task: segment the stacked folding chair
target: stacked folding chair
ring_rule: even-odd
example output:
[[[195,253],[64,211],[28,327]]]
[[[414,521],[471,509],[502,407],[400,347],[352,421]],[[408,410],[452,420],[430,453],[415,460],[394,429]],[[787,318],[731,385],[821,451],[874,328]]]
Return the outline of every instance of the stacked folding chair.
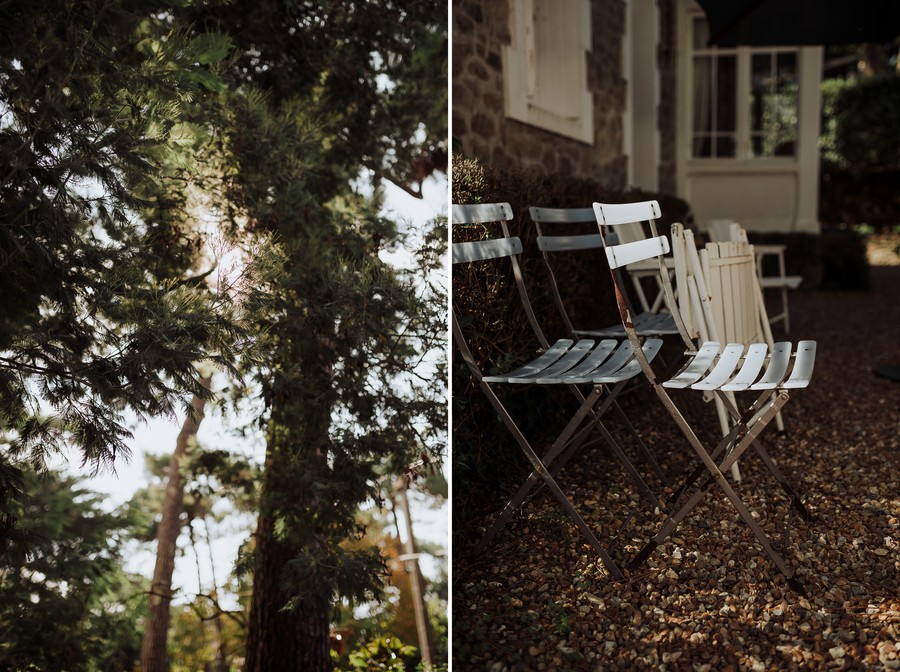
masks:
[[[790,398],[790,390],[806,387],[810,381],[815,361],[816,345],[814,341],[800,341],[794,349],[790,343],[776,343],[771,350],[766,342],[722,344],[709,340],[694,348],[679,309],[674,314],[687,347],[685,364],[673,377],[662,381],[638,348],[635,355],[653,390],[684,436],[689,446],[702,463],[690,477],[676,498],[672,513],[653,538],[629,565],[632,569],[642,564],[694,509],[713,486],[718,485],[775,566],[798,592],[804,590],[783,558],[772,546],[767,535],[724,475],[749,447],[753,447],[791,501],[784,538],[786,547],[794,508],[808,520],[809,515],[796,492],[788,483],[758,438]],[[664,257],[671,249],[667,237],[657,235],[655,221],[660,215],[658,202],[650,201],[630,204],[593,204],[602,237],[610,228],[637,221],[649,221],[653,237],[640,241],[606,245],[606,252],[616,289],[617,304],[628,338],[634,346],[641,343],[632,318],[634,312],[621,269],[637,261],[656,259],[670,304],[675,302]],[[711,450],[704,445],[669,394],[671,389],[688,389],[717,395],[734,422],[727,434]],[[740,411],[728,392],[755,391],[755,400]],[[705,472],[706,477],[681,506],[680,501]],[[693,300],[683,289],[678,297],[681,302]]]
[[[673,224],[671,238],[676,282],[679,292],[678,310],[689,336],[701,343],[707,341],[748,343],[765,342],[770,350],[775,346],[754,263],[754,247],[747,241],[746,233],[735,224],[733,241],[707,243],[703,249],[697,250],[692,233],[680,224]],[[727,434],[731,426],[731,419],[720,396],[713,395],[723,435]],[[735,482],[742,480],[736,462],[730,469]],[[775,418],[778,431],[785,430],[780,412]],[[724,390],[732,405],[735,405],[734,391]]]
[[[770,289],[780,290],[781,299],[781,312],[768,318],[770,324],[780,321],[784,321],[784,330],[786,334],[790,332],[790,322],[788,296],[788,290],[795,290],[801,285],[803,278],[798,275],[786,275],[785,254],[786,246],[781,244],[764,244],[753,246],[756,259],[756,271],[761,290]],[[747,240],[746,233],[739,224],[731,220],[723,219],[709,221],[707,229],[713,242],[721,242]],[[770,274],[764,273],[764,261],[766,256],[775,257],[778,269],[776,274]]]
[[[539,485],[547,487],[613,576],[621,578],[623,573],[557,482],[556,477],[562,465],[596,432],[603,438],[639,490],[654,508],[660,503],[600,420],[628,382],[641,374],[640,366],[633,354],[633,343],[627,340],[561,339],[549,344],[535,315],[524,284],[519,258],[522,251],[521,239],[510,235],[508,223],[512,218],[511,206],[504,204],[452,205],[452,221],[455,226],[475,225],[485,230],[489,224],[499,224],[503,236],[452,244],[452,264],[507,263],[511,269],[521,302],[538,344],[537,354],[527,362],[505,373],[486,375],[469,346],[463,325],[470,322],[457,311],[458,297],[454,294],[451,322],[454,342],[473,377],[520,447],[534,470],[475,546],[474,553],[479,554]],[[543,454],[539,455],[516,421],[504,405],[498,393],[503,387],[518,385],[553,386],[568,388],[578,401],[577,410],[568,418],[558,436]],[[661,345],[660,339],[649,339],[637,345],[643,361],[648,362],[654,359]]]

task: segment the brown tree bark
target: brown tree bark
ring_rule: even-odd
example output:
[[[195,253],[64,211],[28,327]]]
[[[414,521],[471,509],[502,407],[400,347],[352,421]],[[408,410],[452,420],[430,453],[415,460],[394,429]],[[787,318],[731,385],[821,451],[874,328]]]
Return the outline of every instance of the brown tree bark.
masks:
[[[274,450],[266,458],[266,482],[262,494],[256,541],[257,564],[253,576],[253,590],[249,616],[244,672],[329,672],[333,668],[330,652],[330,625],[327,611],[306,609],[301,605],[289,611],[281,609],[290,599],[280,586],[284,567],[296,551],[276,539],[270,498],[276,493],[290,492],[291,484],[278,477],[285,475],[284,456],[280,450]]]
[[[144,632],[140,660],[142,672],[168,672],[167,637],[170,618],[170,605],[172,598],[172,583],[177,539],[181,530],[181,515],[183,506],[184,484],[180,471],[180,463],[196,435],[204,415],[204,400],[196,394],[192,400],[192,413],[185,418],[170,462],[167,485],[164,497],[161,520],[157,533],[157,554],[150,594],[150,613]],[[200,377],[201,385],[209,389],[212,375]]]
[[[424,578],[421,573],[418,560],[418,549],[414,535],[405,479],[399,478],[395,480],[394,492],[395,500],[403,514],[405,523],[407,539],[405,546],[405,554],[408,558],[406,562],[410,576],[410,583],[415,615],[419,651],[425,670],[433,670],[434,666],[432,654],[433,644],[433,635],[424,598],[426,588]]]

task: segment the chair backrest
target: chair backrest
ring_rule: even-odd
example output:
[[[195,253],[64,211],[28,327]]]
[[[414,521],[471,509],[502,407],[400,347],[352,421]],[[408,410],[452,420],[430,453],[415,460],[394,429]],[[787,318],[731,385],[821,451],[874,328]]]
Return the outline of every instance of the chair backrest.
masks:
[[[724,343],[735,342],[747,344],[762,341],[764,337],[760,322],[760,313],[755,290],[757,282],[755,267],[755,259],[752,246],[745,242],[724,242],[720,243],[708,243],[699,253],[701,265],[705,276],[716,334],[713,338]]]
[[[659,235],[656,226],[656,221],[661,215],[659,204],[654,200],[635,203],[619,204],[594,203],[593,208],[600,232],[604,240],[607,259],[616,289],[616,299],[623,325],[636,359],[649,379],[654,380],[655,376],[646,357],[641,353],[641,340],[634,326],[635,312],[622,271],[627,266],[638,262],[655,261],[661,285],[665,294],[667,305],[675,306],[674,294],[664,256],[670,252],[668,236]],[[621,227],[648,222],[651,237],[638,240],[614,243],[606,235],[611,230],[619,232]],[[678,311],[674,311],[673,316],[677,329],[688,347],[693,345]]]
[[[707,222],[707,231],[710,241],[715,242],[723,242],[736,240],[734,231],[734,227],[740,230],[743,230],[738,223],[731,219],[712,219]]]
[[[679,311],[690,337],[724,343],[734,342],[746,344],[765,341],[771,346],[773,342],[757,276],[753,246],[747,242],[746,232],[735,224],[731,224],[733,242],[708,243],[703,249],[697,250],[692,233],[680,224],[674,224],[671,228]]]
[[[529,207],[529,214],[532,221],[535,225],[537,234],[536,241],[539,249],[544,252],[576,251],[590,249],[599,249],[603,247],[603,242],[599,233],[558,233],[554,225],[577,224],[583,224],[588,223],[596,226],[596,219],[592,208],[551,208]]]
[[[542,348],[549,347],[547,340],[536,318],[524,284],[519,258],[524,248],[519,237],[511,236],[507,223],[514,218],[511,206],[507,203],[452,205],[452,224],[461,226],[468,225],[499,224],[502,230],[502,235],[473,241],[453,243],[451,260],[454,266],[476,262],[507,259],[510,264],[515,284],[523,307],[529,322]],[[454,340],[468,366],[479,379],[483,376],[464,337],[458,310],[457,292],[453,292],[453,304],[451,312],[451,323]]]
[[[562,297],[555,271],[560,266],[553,263],[552,257],[559,257],[554,253],[567,252],[576,252],[603,248],[602,239],[596,228],[596,220],[592,208],[551,208],[529,207],[529,214],[536,231],[536,244],[542,255],[548,274],[552,296],[568,333],[575,334],[575,328]],[[573,233],[578,229],[577,225],[586,223],[593,224],[593,233]]]

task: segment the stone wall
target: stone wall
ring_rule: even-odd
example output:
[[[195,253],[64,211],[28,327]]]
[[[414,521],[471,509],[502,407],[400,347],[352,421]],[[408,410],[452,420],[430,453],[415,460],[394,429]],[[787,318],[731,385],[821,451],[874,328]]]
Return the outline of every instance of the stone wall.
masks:
[[[505,117],[501,49],[511,41],[508,22],[508,0],[452,0],[452,85],[453,107],[452,114],[453,150],[466,157],[476,158],[497,168],[532,168],[544,174],[558,173],[593,179],[611,189],[626,188],[626,161],[622,153],[622,113],[625,103],[625,83],[621,74],[621,50],[626,8],[622,0],[592,0],[592,50],[588,57],[588,86],[594,97],[595,143],[589,145]]]

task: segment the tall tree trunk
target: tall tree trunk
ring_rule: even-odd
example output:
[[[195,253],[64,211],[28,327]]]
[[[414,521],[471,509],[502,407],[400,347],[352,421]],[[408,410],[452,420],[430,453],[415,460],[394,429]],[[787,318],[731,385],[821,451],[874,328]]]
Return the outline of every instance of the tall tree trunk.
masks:
[[[253,590],[249,618],[244,672],[329,672],[332,668],[330,648],[328,611],[309,609],[302,604],[289,611],[282,609],[290,597],[280,588],[284,567],[297,550],[279,541],[276,537],[273,512],[277,507],[273,502],[291,490],[285,457],[282,451],[270,445],[269,454],[266,461],[265,478],[256,537],[256,551],[258,559],[253,576]]]
[[[395,482],[395,500],[403,513],[406,529],[405,554],[408,558],[406,562],[410,577],[410,583],[415,615],[419,650],[425,671],[434,670],[432,651],[432,645],[433,635],[424,597],[426,589],[424,579],[421,573],[418,558],[418,551],[414,535],[405,479],[399,477]]]
[[[170,618],[170,605],[172,598],[172,581],[177,541],[181,528],[180,518],[183,506],[184,486],[180,471],[180,463],[195,438],[204,414],[204,401],[196,394],[192,400],[192,413],[185,418],[170,462],[168,478],[163,504],[161,521],[157,533],[157,555],[150,595],[150,614],[145,627],[140,659],[142,672],[164,672],[168,671],[167,650],[167,637]],[[204,373],[199,381],[207,390],[210,386],[211,376]]]
[[[227,672],[228,668],[225,647],[225,639],[222,622],[222,612],[219,605],[218,598],[218,585],[215,568],[215,560],[213,554],[212,543],[212,539],[209,526],[208,515],[203,515],[203,521],[205,530],[207,545],[209,552],[210,568],[212,584],[211,598],[215,601],[213,605],[214,609],[213,623],[215,636],[214,637],[214,647],[216,658],[214,668],[217,672]]]

